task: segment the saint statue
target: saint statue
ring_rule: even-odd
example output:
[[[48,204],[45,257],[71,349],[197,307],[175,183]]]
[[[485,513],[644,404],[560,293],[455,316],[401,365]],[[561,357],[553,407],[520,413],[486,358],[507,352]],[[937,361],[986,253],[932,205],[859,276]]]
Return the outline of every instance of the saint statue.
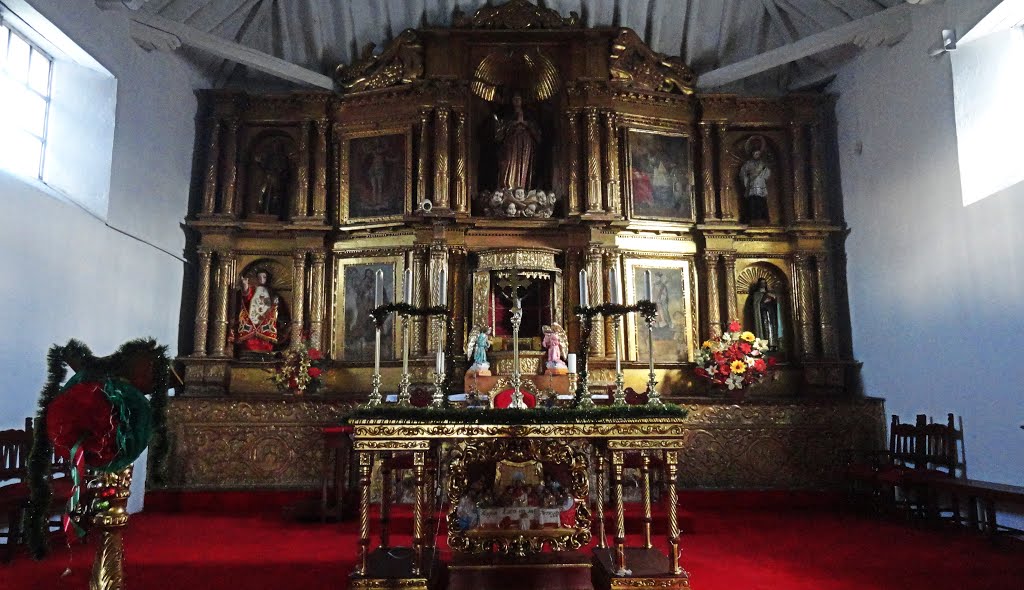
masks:
[[[567,341],[564,331],[556,322],[551,325],[542,327],[543,338],[542,345],[547,349],[546,366],[546,373],[551,374],[568,374],[568,369],[564,361],[567,353]]]
[[[764,158],[765,139],[760,136],[753,136],[748,139],[746,144],[749,157],[740,168],[740,176],[744,189],[744,194],[747,201],[748,223],[769,223],[768,204],[767,200],[768,194],[767,180],[771,175],[769,164]]]
[[[530,188],[534,166],[534,160],[541,137],[539,125],[526,119],[524,114],[521,93],[515,92],[510,99],[513,112],[511,119],[497,120],[495,138],[498,145],[498,188],[525,189]]]
[[[768,342],[769,350],[778,350],[779,340],[781,336],[779,320],[779,304],[776,296],[772,294],[765,278],[761,277],[757,281],[754,289],[750,295],[750,305],[754,323],[754,332],[756,336]]]
[[[467,359],[473,362],[467,374],[475,374],[479,376],[490,376],[489,365],[486,354],[487,349],[491,347],[490,338],[491,327],[487,326],[477,326],[471,332],[467,344],[466,351]]]
[[[291,172],[291,155],[288,151],[287,146],[281,141],[275,141],[268,145],[254,157],[254,161],[260,173],[261,180],[256,188],[257,204],[257,213],[271,215],[280,215],[287,198],[286,192],[290,182]]]
[[[272,290],[269,283],[270,279],[268,271],[260,268],[255,274],[255,281],[249,276],[241,276],[241,308],[239,312],[236,342],[243,350],[255,352],[272,352],[280,340],[278,320],[280,299]]]

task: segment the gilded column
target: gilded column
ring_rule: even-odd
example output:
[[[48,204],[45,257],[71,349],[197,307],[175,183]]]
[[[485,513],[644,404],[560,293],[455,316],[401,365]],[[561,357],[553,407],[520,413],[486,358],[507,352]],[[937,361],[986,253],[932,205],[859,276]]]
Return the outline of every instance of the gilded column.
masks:
[[[703,255],[704,261],[708,300],[707,307],[707,336],[712,337],[720,334],[721,320],[718,265],[719,252],[705,252]]]
[[[838,357],[838,344],[835,329],[835,313],[833,279],[831,268],[831,260],[828,254],[821,252],[816,255],[817,282],[819,291],[820,334],[823,356],[829,359],[834,359]]]
[[[483,326],[490,326],[493,334],[494,325],[488,312],[490,307],[490,275],[488,270],[476,270],[472,276],[472,295],[473,299],[472,316],[472,323],[469,327],[471,331],[473,327]]]
[[[641,461],[641,474],[643,489],[644,514],[643,521],[644,549],[652,549],[653,545],[651,536],[652,514],[651,480],[650,471],[650,458],[647,452],[642,452]]]
[[[699,123],[702,142],[702,156],[701,167],[704,220],[711,220],[717,218],[716,203],[717,198],[714,181],[714,135],[718,128],[712,123],[703,122]]]
[[[466,128],[466,112],[458,109],[455,113],[455,124],[454,137],[455,144],[454,187],[453,204],[456,213],[469,213],[468,186],[468,165]]]
[[[628,575],[625,558],[625,540],[626,536],[624,512],[623,483],[624,455],[622,451],[612,451],[612,476],[616,499],[616,532],[614,549],[616,576]]]
[[[808,268],[810,259],[806,252],[796,252],[793,257],[794,273],[796,280],[796,308],[799,326],[800,342],[800,355],[802,359],[807,360],[813,358],[815,349],[814,334],[814,322],[813,293]]]
[[[422,287],[424,283],[424,275],[428,262],[428,250],[424,247],[417,247],[412,254],[413,284],[413,295],[411,304],[415,306],[424,306],[424,291]],[[425,343],[426,329],[426,318],[422,316],[415,316],[411,318],[410,338],[411,346],[411,355],[422,356],[426,351]]]
[[[311,125],[309,121],[302,121],[299,127],[299,135],[297,149],[296,184],[291,216],[292,220],[305,217],[308,210],[309,176],[310,153],[309,148],[309,138]]]
[[[318,220],[324,221],[326,213],[327,188],[327,134],[328,124],[326,119],[317,119],[315,123],[314,170],[315,170],[313,196],[312,216]]]
[[[449,266],[449,254],[443,242],[438,241],[430,245],[428,280],[429,295],[428,306],[440,306],[440,286],[438,280],[442,268],[446,269],[446,276],[450,277],[451,273],[447,270]],[[433,353],[437,352],[439,339],[443,338],[444,334],[445,319],[441,316],[431,316],[429,320],[430,324],[427,350]],[[453,293],[449,291],[449,296]],[[449,302],[453,299],[449,297]],[[443,341],[441,347],[443,351]]]
[[[218,270],[213,333],[213,341],[210,347],[210,355],[217,357],[228,356],[226,348],[227,341],[228,313],[228,305],[234,273],[235,253],[228,251],[218,251]]]
[[[614,112],[605,113],[606,138],[606,171],[605,175],[607,187],[606,198],[606,211],[617,215],[621,214],[621,197],[619,171],[619,147],[617,123],[617,118]]]
[[[201,357],[206,356],[209,310],[209,300],[210,278],[212,252],[203,246],[198,249],[199,261],[199,283],[197,289],[197,298],[195,312],[194,335],[194,348],[193,357]]]
[[[207,149],[207,165],[205,170],[202,203],[202,215],[211,215],[215,212],[219,156],[220,146],[219,148],[221,128],[220,120],[216,117],[208,118],[209,134]]]
[[[822,222],[827,221],[827,205],[824,187],[824,168],[820,125],[816,124],[810,125],[811,147],[812,196],[811,201],[814,220]]]
[[[604,257],[601,249],[597,247],[588,248],[586,259],[586,267],[588,275],[589,306],[598,306],[604,302],[604,288],[605,274],[603,262]],[[593,358],[605,356],[604,321],[594,320],[590,343]],[[591,383],[594,383],[593,373],[591,369]]]
[[[678,495],[677,488],[677,473],[678,451],[668,450],[665,453],[665,458],[668,492],[668,532],[669,554],[669,567],[672,574],[679,575],[683,571],[679,563],[681,550],[680,543],[680,530],[678,525],[677,514]]]
[[[428,108],[420,111],[419,116],[419,124],[420,128],[419,141],[419,153],[417,169],[417,195],[416,193],[417,205],[428,199],[429,181],[429,143],[430,139],[429,132],[429,124],[431,112]]]
[[[736,192],[733,187],[733,181],[734,171],[729,168],[732,158],[728,152],[728,148],[721,134],[722,129],[721,125],[716,125],[717,134],[719,138],[718,155],[718,169],[719,187],[718,194],[722,219],[733,221],[738,220],[738,205]]]
[[[449,156],[450,148],[449,125],[449,108],[441,107],[435,111],[435,126],[434,130],[435,148],[435,158],[434,197],[433,206],[442,209],[450,209],[449,196]]]
[[[421,450],[413,451],[415,493],[413,511],[413,560],[410,573],[415,576],[420,574],[423,561],[424,537],[424,524],[423,509],[426,502],[425,479],[424,473],[425,469],[425,453]]]
[[[571,215],[579,212],[581,208],[579,198],[579,125],[576,111],[567,111],[565,114],[567,134],[566,153],[567,181],[567,214]]]
[[[291,350],[298,350],[302,348],[303,344],[304,311],[305,291],[305,277],[306,251],[293,252],[293,261],[292,294],[293,298],[292,307],[290,346]]]
[[[736,256],[732,253],[726,253],[722,255],[724,265],[727,317],[729,321],[740,319],[737,310],[737,301],[735,281],[735,274]]]
[[[359,558],[355,571],[357,575],[365,576],[367,572],[367,565],[370,541],[370,503],[371,485],[372,451],[361,450],[356,452],[358,462],[360,499],[360,519]]]
[[[804,128],[801,122],[792,122],[790,127],[792,139],[793,185],[793,209],[796,221],[800,222],[807,220],[806,169]]]
[[[223,164],[223,175],[224,183],[222,191],[221,213],[231,216],[235,215],[235,206],[237,182],[237,155],[238,147],[237,132],[241,122],[236,118],[230,118],[228,123],[225,152]]]
[[[617,252],[606,250],[604,258],[604,270],[602,274],[602,283],[604,290],[608,295],[604,300],[609,302],[614,301],[613,296],[614,291],[618,291],[620,298],[619,300],[624,302],[622,285],[621,281],[623,276],[621,260],[621,255]],[[615,319],[609,316],[603,316],[603,320],[605,331],[606,354],[613,354],[615,345],[615,334],[614,325]],[[617,275],[620,279],[620,285],[612,285],[609,280],[608,274],[612,268],[615,268]],[[620,348],[623,360],[627,358],[625,354],[625,348]]]
[[[600,131],[597,111],[593,108],[585,109],[587,148],[587,213],[602,213],[602,200],[603,190],[601,174]]]
[[[322,348],[322,336],[324,311],[325,271],[326,252],[318,250],[312,253],[310,308],[310,326],[309,330],[310,346],[318,349]]]

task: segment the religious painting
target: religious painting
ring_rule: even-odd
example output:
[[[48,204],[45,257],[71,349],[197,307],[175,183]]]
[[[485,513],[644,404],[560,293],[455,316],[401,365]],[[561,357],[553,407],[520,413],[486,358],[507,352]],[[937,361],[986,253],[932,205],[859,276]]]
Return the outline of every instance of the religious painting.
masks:
[[[345,170],[342,179],[342,194],[341,223],[351,222],[399,220],[407,213],[411,197],[411,165],[410,161],[411,137],[408,131],[393,130],[354,136],[343,142],[342,160]]]
[[[657,304],[658,312],[649,335],[648,326],[642,317],[630,314],[627,319],[627,333],[630,338],[628,350],[630,360],[642,362],[648,361],[651,348],[656,363],[676,363],[685,362],[692,358],[691,352],[695,336],[693,330],[696,313],[692,296],[689,262],[684,260],[665,260],[634,259],[626,261],[626,299],[631,303],[647,298]],[[650,283],[646,278],[650,271]]]
[[[375,308],[375,276],[379,269],[383,275],[382,304],[395,303],[395,294],[400,285],[403,261],[401,256],[339,259],[337,271],[337,289],[335,305],[333,357],[340,360],[367,363],[374,361],[376,328],[369,313]],[[382,327],[381,343],[381,359],[388,360],[398,357],[394,315],[392,313]]]
[[[631,218],[673,221],[693,220],[693,205],[692,176],[689,138],[684,135],[645,130],[631,129],[628,133],[627,163],[629,171],[628,187],[631,206]]]

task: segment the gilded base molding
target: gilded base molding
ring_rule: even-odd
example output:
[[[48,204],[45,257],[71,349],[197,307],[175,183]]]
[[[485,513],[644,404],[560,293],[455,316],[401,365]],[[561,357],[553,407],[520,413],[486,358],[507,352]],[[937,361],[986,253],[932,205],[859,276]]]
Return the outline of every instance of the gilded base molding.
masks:
[[[687,488],[731,489],[822,489],[840,484],[843,449],[856,448],[881,448],[884,444],[884,401],[877,399],[833,400],[759,400],[755,398],[738,404],[722,401],[676,400],[690,410],[684,426],[689,432],[679,456],[680,483]],[[325,399],[249,399],[175,397],[169,401],[168,424],[172,445],[169,463],[170,487],[177,489],[317,489],[320,484],[322,453],[321,426],[337,423],[354,401]]]

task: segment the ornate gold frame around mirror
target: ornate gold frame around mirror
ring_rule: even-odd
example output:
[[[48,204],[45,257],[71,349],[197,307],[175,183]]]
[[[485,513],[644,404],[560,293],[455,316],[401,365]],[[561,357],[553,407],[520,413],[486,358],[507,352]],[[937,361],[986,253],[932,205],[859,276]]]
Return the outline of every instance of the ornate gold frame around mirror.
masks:
[[[449,452],[449,468],[448,499],[451,507],[447,517],[449,546],[452,550],[468,553],[488,553],[493,549],[502,554],[521,557],[541,552],[546,545],[554,551],[576,550],[588,544],[592,538],[589,502],[588,454],[589,444],[574,444],[569,440],[499,438],[487,440],[468,440],[457,444]],[[535,461],[566,465],[570,475],[569,490],[575,502],[576,512],[574,526],[569,533],[542,530],[534,531],[505,530],[467,531],[462,528],[457,512],[458,503],[469,490],[469,467],[476,464],[502,461],[516,462]]]

